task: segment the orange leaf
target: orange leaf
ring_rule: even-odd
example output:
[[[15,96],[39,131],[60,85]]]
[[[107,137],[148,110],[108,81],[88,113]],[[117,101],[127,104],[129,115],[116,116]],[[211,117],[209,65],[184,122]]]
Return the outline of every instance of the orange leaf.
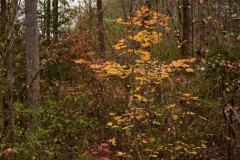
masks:
[[[79,60],[74,60],[75,63],[79,64],[86,63],[86,61],[82,59],[77,59]]]

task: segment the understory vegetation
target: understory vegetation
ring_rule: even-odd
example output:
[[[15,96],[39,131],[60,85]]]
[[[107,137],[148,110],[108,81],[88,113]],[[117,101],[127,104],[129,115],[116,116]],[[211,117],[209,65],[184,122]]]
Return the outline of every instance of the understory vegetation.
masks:
[[[178,160],[212,159],[217,160],[225,159],[237,160],[240,156],[240,34],[240,22],[239,3],[233,3],[230,15],[222,15],[221,5],[211,10],[212,1],[193,1],[190,8],[195,13],[191,20],[190,30],[193,49],[189,50],[190,42],[185,40],[182,31],[184,21],[179,20],[179,15],[184,16],[180,2],[166,2],[149,5],[141,2],[134,11],[134,4],[124,0],[102,1],[103,9],[98,12],[94,2],[84,1],[86,4],[73,7],[68,5],[68,1],[59,1],[59,6],[65,6],[58,9],[57,33],[54,29],[54,8],[51,8],[51,23],[48,27],[48,16],[47,1],[39,3],[39,38],[40,70],[41,100],[41,107],[29,107],[27,103],[27,94],[31,85],[26,84],[24,37],[21,17],[14,27],[15,35],[9,39],[15,39],[12,44],[6,35],[0,37],[0,50],[4,55],[6,47],[13,53],[11,70],[13,75],[12,87],[12,109],[4,111],[5,99],[10,91],[6,79],[9,68],[2,62],[0,70],[2,104],[0,130],[2,134],[0,138],[0,159],[25,160],[120,160],[124,159],[147,160],[173,159]],[[5,119],[11,114],[13,125],[8,130]],[[96,17],[103,12],[103,18],[104,32],[101,29],[101,21]],[[104,35],[104,48],[99,47],[102,31]],[[226,24],[219,21],[225,16],[230,21]],[[172,3],[180,5],[176,8],[169,7]],[[34,128],[29,127],[29,123],[34,123]],[[6,26],[4,34],[10,32]],[[50,28],[49,39],[47,33]],[[188,49],[183,49],[186,44]]]

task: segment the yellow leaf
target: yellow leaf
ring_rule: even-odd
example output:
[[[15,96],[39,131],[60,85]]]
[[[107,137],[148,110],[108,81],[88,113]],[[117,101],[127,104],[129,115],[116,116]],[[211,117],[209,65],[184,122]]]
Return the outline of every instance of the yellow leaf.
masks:
[[[134,90],[139,91],[140,91],[141,87],[138,87]]]
[[[119,128],[117,127],[119,126],[116,125],[112,126],[112,128]]]
[[[114,49],[118,50],[123,49],[128,47],[122,43],[120,43],[115,45],[114,44]]]
[[[116,138],[113,138],[108,141],[109,142],[114,146],[116,146]]]
[[[145,12],[149,10],[147,6],[143,5],[145,6],[142,6],[140,10],[143,12]]]
[[[174,115],[172,116],[173,120],[177,120],[179,117],[176,115]]]
[[[112,126],[114,124],[112,122],[108,122],[107,125],[108,126]]]
[[[196,58],[192,58],[188,60],[190,63],[194,63],[196,60]]]
[[[197,113],[191,112],[186,112],[187,115],[195,115]]]
[[[120,151],[116,153],[116,156],[123,156],[127,153],[120,152]]]
[[[206,148],[208,147],[204,144],[201,144],[201,147],[205,149]]]
[[[80,64],[87,62],[86,61],[82,59],[77,59],[79,60],[74,60],[75,63]]]
[[[198,97],[191,97],[191,99],[196,100],[198,100]]]
[[[146,47],[150,46],[150,43],[146,41],[146,42],[141,44],[142,47]]]
[[[152,137],[148,140],[151,142],[155,142],[155,138]]]
[[[121,116],[115,116],[114,119],[115,120],[117,121],[121,119]]]
[[[119,50],[122,48],[118,45],[116,45],[115,44],[114,49]]]
[[[169,27],[165,27],[165,31],[168,32],[171,30]]]
[[[210,16],[206,19],[210,19],[209,20],[213,18]]]
[[[186,71],[187,72],[191,73],[195,71],[191,68],[187,68]]]
[[[153,150],[149,148],[144,149],[145,152],[152,152]]]
[[[123,19],[122,18],[119,18],[115,21],[119,23],[123,22]]]
[[[109,115],[113,116],[117,114],[115,113],[109,113]]]
[[[142,54],[141,59],[145,61],[151,60],[150,59],[151,56],[150,53],[146,51],[143,51],[139,54]]]
[[[188,97],[192,96],[191,95],[190,93],[184,93],[183,96]]]
[[[140,95],[136,94],[134,96],[136,97],[138,101],[148,102],[146,101],[148,100],[144,97]]]
[[[103,66],[96,64],[92,64],[91,63],[90,68],[95,69],[99,69]]]
[[[176,107],[176,104],[172,104],[166,107],[169,109],[171,109]]]
[[[139,21],[134,21],[133,24],[138,26],[142,26],[142,23]]]
[[[155,158],[159,157],[158,156],[154,154],[149,156],[151,156],[151,157]]]
[[[196,155],[198,153],[195,151],[190,152],[191,154]]]
[[[121,39],[120,41],[119,39],[119,43],[124,43],[125,41],[125,39]]]
[[[141,11],[137,10],[136,13],[137,16],[139,17],[143,16],[142,15]]]
[[[146,144],[148,142],[144,139],[143,138],[142,143]]]
[[[175,151],[176,149],[177,151],[182,149],[184,147],[180,146],[175,147]]]
[[[135,119],[139,120],[143,118],[143,116],[140,115],[135,117],[137,118]]]

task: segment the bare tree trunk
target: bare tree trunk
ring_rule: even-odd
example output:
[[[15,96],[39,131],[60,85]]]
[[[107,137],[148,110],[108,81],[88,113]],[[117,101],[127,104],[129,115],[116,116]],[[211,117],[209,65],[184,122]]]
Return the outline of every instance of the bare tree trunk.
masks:
[[[189,56],[193,54],[192,51],[192,45],[191,28],[192,23],[191,18],[191,12],[189,0],[182,0],[182,2],[183,8],[182,6],[183,12],[183,29],[182,27],[183,31],[183,40],[182,38],[183,42],[181,43],[183,43],[182,48],[182,55],[185,56]]]
[[[50,33],[51,35],[51,0],[47,0],[47,4],[46,15],[46,39],[47,37],[46,41],[48,47],[49,46],[51,42]]]
[[[7,4],[6,0],[1,0],[1,4],[0,19],[0,35],[2,35],[4,31],[5,25],[5,18],[6,14]]]
[[[192,45],[191,43],[192,49],[191,48],[192,55],[191,53],[192,57],[195,53],[195,28],[194,24],[195,25],[193,21],[195,18],[195,13],[194,15],[195,11],[194,12],[195,8],[194,1],[192,2],[191,15],[191,22],[189,23],[193,24],[191,25],[192,29],[192,36],[191,34],[192,41]]]
[[[92,30],[92,21],[93,11],[92,4],[92,0],[89,0],[89,22],[91,32]]]
[[[130,10],[130,16],[133,17],[136,11],[140,8],[141,4],[140,5],[140,0],[131,0],[131,4],[130,7],[131,5]],[[135,34],[140,31],[140,27],[139,26],[135,26],[134,29],[134,34]]]
[[[229,10],[229,17],[233,16],[232,15],[232,0],[228,0]]]
[[[105,53],[105,45],[104,32],[104,28],[103,15],[102,0],[97,0],[97,4],[98,20],[98,31],[99,45],[101,46],[99,46],[101,54],[101,56],[104,60],[106,58]]]
[[[42,35],[45,40],[46,36],[46,21],[47,17],[46,12],[46,0],[44,0],[43,3],[43,18],[42,23],[43,21],[42,28]]]
[[[166,2],[166,8],[167,12],[171,18],[171,21],[175,31],[175,36],[177,39],[179,43],[181,40],[179,33],[179,29],[174,20],[174,17],[169,6],[168,0],[166,0],[165,4]]]
[[[181,1],[179,1],[181,0],[177,1],[177,6],[178,20],[178,24],[177,22],[178,26],[178,29],[176,34],[177,34],[179,41],[180,51],[182,55],[182,49],[181,44],[183,40],[183,33],[182,32],[183,28],[182,30],[183,26],[183,21],[182,17],[181,8],[180,9],[181,5]]]
[[[58,7],[59,1],[57,0],[53,0],[53,34],[54,42],[56,43],[58,40],[58,23],[59,13],[58,15],[59,5]]]
[[[40,69],[39,65],[40,63],[39,59],[38,38],[38,25],[37,4],[37,0],[25,0],[25,15],[26,31],[25,29],[26,39],[25,41],[26,45],[26,57],[27,65],[26,63],[27,75],[27,103],[28,107],[29,107],[35,111],[40,107],[40,77],[39,73]],[[36,118],[34,114],[32,114],[29,119],[28,126],[31,130],[35,128]]]
[[[4,38],[5,42],[3,42],[4,46],[3,55],[3,63],[5,71],[5,75],[4,79],[6,87],[4,95],[2,99],[3,115],[3,123],[4,127],[3,132],[3,136],[5,143],[12,143],[13,141],[13,134],[12,129],[14,125],[14,117],[13,96],[13,54],[11,50],[15,39],[15,33],[14,26],[15,28],[16,17],[18,10],[18,0],[13,0],[11,6],[11,8],[5,8],[6,6],[4,8],[4,12],[5,10],[3,17],[4,17],[3,22],[4,25],[2,29],[2,33],[6,33],[5,34],[0,35],[5,37]],[[5,13],[8,12],[8,14]],[[8,21],[5,20],[7,19]]]
[[[5,85],[7,86],[5,89],[5,93],[2,99],[3,120],[3,129],[2,136],[4,143],[8,143],[10,140],[12,136],[10,131],[12,128],[12,114],[13,112],[11,111],[12,107],[12,87],[9,88],[9,81],[8,81],[10,78],[11,68],[8,63],[10,59],[10,54],[8,54],[12,52],[8,52],[9,43],[5,43],[8,41],[5,41],[6,37],[5,32],[6,34],[6,19],[7,13],[6,15],[7,9],[7,5],[6,0],[1,0],[1,4],[0,27],[0,40],[2,40],[2,44],[4,44],[5,45],[3,50],[2,50],[3,66],[3,67],[5,70],[6,71],[4,77]]]
[[[204,20],[203,21],[204,13],[203,7],[202,5],[198,3],[198,19],[200,19],[198,30],[197,36],[198,34],[199,36],[199,49],[198,47],[196,53],[200,56],[204,56],[203,52],[204,53],[205,44],[206,32],[206,24]]]
[[[13,57],[11,49],[11,44],[9,43],[6,47],[5,52],[6,58],[4,63],[4,67],[6,71],[5,83],[7,87],[4,95],[2,100],[3,114],[3,126],[4,124],[3,137],[5,138],[5,142],[7,142],[11,143],[13,138],[12,129],[14,124],[13,121],[13,116],[14,112],[13,105]]]

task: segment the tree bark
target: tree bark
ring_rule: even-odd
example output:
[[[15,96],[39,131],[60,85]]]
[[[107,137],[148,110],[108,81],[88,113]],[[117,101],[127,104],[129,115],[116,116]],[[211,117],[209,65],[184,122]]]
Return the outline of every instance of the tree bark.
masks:
[[[92,0],[89,0],[89,25],[91,32],[93,28],[92,22],[93,20],[92,16],[93,18],[93,11],[92,4]],[[87,2],[84,3],[87,5]]]
[[[39,57],[38,40],[38,25],[37,4],[37,0],[25,0],[25,18],[26,28],[25,32],[26,40],[25,39],[26,47],[26,57],[27,65],[26,63],[27,75],[27,103],[28,107],[35,111],[40,107],[40,77],[39,73],[40,69],[39,65],[40,63]],[[36,124],[36,118],[34,114],[32,113],[33,114],[29,117],[28,126],[30,129],[34,129]]]
[[[46,10],[46,0],[44,0],[43,3],[43,13],[42,26],[41,25],[42,29],[42,36],[45,40],[46,36],[46,17],[47,19]]]
[[[59,1],[57,0],[53,0],[53,37],[55,44],[58,40],[58,21],[59,13],[58,15],[59,6],[58,8]]]
[[[181,32],[183,32],[183,36],[181,37],[183,37],[182,41],[183,41],[182,49],[181,52],[182,50],[182,55],[184,56],[188,56],[193,55],[192,46],[192,40],[191,27],[192,23],[191,16],[191,12],[189,0],[182,0],[182,7],[183,11],[182,9],[183,16],[182,14],[183,22],[183,28],[182,26],[183,31]]]
[[[195,8],[194,1],[192,2],[191,13],[191,21],[190,21],[192,29],[191,27],[191,32],[192,30],[191,34],[192,32],[191,36],[192,40],[191,43],[192,41],[191,45],[192,49],[191,50],[192,54],[190,55],[194,56],[195,52],[195,26],[193,25],[195,25],[193,21],[195,18],[195,13],[194,15],[195,11],[194,13]]]
[[[130,9],[130,18],[132,18],[136,12],[140,7],[141,3],[140,5],[140,0],[131,0]],[[140,27],[139,26],[135,26],[134,29],[134,34],[138,33],[140,31]]]
[[[6,14],[7,4],[6,0],[1,0],[1,4],[0,19],[0,35],[3,35],[4,30],[5,26],[5,18]]]
[[[3,132],[3,136],[5,143],[12,143],[13,141],[13,131],[12,131],[14,124],[14,117],[13,96],[13,79],[14,81],[13,74],[13,54],[12,49],[11,51],[15,38],[15,33],[14,26],[15,28],[16,17],[18,10],[18,0],[13,0],[11,5],[11,9],[10,7],[7,8],[2,6],[0,6],[4,8],[4,14],[3,23],[4,25],[1,32],[6,34],[2,34],[4,40],[3,45],[4,43],[3,56],[3,63],[5,71],[4,81],[6,86],[4,95],[2,99],[3,115],[3,125],[4,127]],[[8,19],[8,21],[5,20]]]
[[[50,38],[51,34],[51,0],[47,0],[47,5],[46,9],[47,7],[46,12],[46,40],[47,46],[50,46],[51,40],[51,36]]]
[[[105,53],[105,46],[104,31],[104,26],[103,17],[103,13],[102,0],[97,0],[97,4],[98,20],[98,30],[99,46],[100,51],[101,55],[101,58],[105,59],[106,58]]]
[[[6,87],[7,87],[4,95],[2,100],[3,114],[3,127],[4,125],[3,134],[4,139],[5,137],[5,142],[7,142],[11,143],[13,139],[12,129],[14,124],[13,119],[14,110],[13,105],[13,55],[11,49],[11,45],[9,42],[8,46],[6,46],[5,52],[6,58],[4,63],[4,67],[6,71],[5,80]]]

